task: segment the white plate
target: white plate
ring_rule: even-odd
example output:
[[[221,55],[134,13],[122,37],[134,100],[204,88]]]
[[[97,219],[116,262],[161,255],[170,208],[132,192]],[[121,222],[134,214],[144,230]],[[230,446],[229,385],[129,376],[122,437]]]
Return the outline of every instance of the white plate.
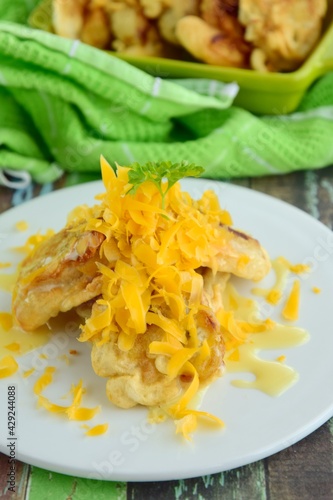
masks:
[[[0,419],[3,429],[0,436],[0,451],[8,454],[8,442],[4,424],[7,420],[7,386],[13,384],[17,386],[17,459],[57,472],[90,478],[131,481],[171,480],[199,476],[231,469],[266,457],[291,445],[312,432],[332,416],[333,412],[333,337],[331,329],[333,286],[333,234],[325,226],[301,211],[275,199],[244,188],[206,180],[190,180],[183,181],[183,186],[197,198],[206,188],[213,188],[217,192],[222,206],[231,212],[236,227],[249,231],[261,241],[273,258],[282,254],[293,262],[312,263],[312,272],[302,280],[302,300],[299,324],[310,332],[311,337],[309,343],[287,350],[288,364],[299,372],[299,381],[279,397],[273,398],[255,390],[234,388],[229,382],[236,376],[228,373],[212,385],[205,395],[202,408],[222,418],[226,424],[225,430],[209,430],[196,432],[191,443],[183,442],[174,432],[172,421],[157,425],[148,425],[146,408],[122,410],[109,405],[105,395],[105,381],[95,376],[90,366],[88,346],[76,343],[74,338],[63,335],[53,339],[39,351],[48,353],[49,361],[38,359],[40,371],[25,380],[19,374],[0,381]],[[2,238],[0,262],[14,259],[10,248],[26,241],[27,233],[20,233],[13,227],[16,222],[23,219],[29,222],[29,233],[50,228],[59,229],[64,225],[68,211],[75,206],[84,202],[91,204],[95,194],[103,191],[102,183],[96,182],[65,189],[34,200],[4,213],[0,218],[0,231]],[[31,389],[46,363],[58,366],[55,381],[49,388],[51,394],[64,395],[72,384],[82,378],[88,391],[84,406],[102,405],[102,413],[93,420],[94,424],[109,422],[109,433],[96,437],[86,437],[80,423],[66,420],[36,408],[36,401]],[[80,353],[69,367],[57,357],[71,348],[79,349]],[[22,357],[20,363],[26,369],[38,358],[35,352]],[[0,295],[1,310],[10,309],[10,295],[3,291]],[[321,288],[323,293],[316,295],[310,289],[314,286]]]

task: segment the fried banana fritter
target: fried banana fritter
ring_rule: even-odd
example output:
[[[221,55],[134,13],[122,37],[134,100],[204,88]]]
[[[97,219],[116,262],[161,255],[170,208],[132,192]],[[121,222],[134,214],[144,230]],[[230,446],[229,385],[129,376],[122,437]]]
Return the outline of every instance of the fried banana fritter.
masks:
[[[218,271],[223,272],[230,273],[245,279],[258,281],[264,278],[271,268],[271,263],[268,255],[266,251],[260,244],[258,240],[243,232],[234,229],[228,226],[223,226],[232,236],[226,249],[222,250],[217,257]],[[204,267],[205,262],[201,263]]]
[[[136,9],[126,6],[125,8],[113,12],[110,15],[111,26],[115,39],[112,43],[112,47],[117,51],[131,55],[136,55],[163,56],[163,47],[160,37],[156,28],[149,18],[145,17],[140,9]]]
[[[121,350],[118,345],[118,335],[114,332],[109,342],[100,345],[95,341],[92,351],[92,366],[97,375],[108,378],[106,389],[107,395],[111,402],[122,408],[129,408],[138,404],[148,406],[165,405],[176,399],[185,390],[192,378],[184,373],[176,377],[170,377],[167,373],[168,356],[149,354],[149,347],[152,342],[162,342],[166,333],[160,328],[154,325],[150,325],[145,333],[137,336],[133,347],[128,351]],[[202,301],[209,309],[199,311],[195,318],[200,346],[206,341],[210,347],[210,355],[204,360],[194,356],[191,361],[198,374],[200,385],[204,386],[210,383],[216,378],[222,375],[224,368],[224,354],[225,350],[221,326],[217,320],[214,311],[220,307],[222,293],[229,276],[223,273],[217,273],[214,277],[211,270],[202,269],[205,291]]]
[[[105,239],[104,235],[96,231],[83,231],[70,226],[65,228],[40,244],[33,253],[22,262],[13,295],[13,312],[18,323],[24,330],[31,331],[46,323],[50,318],[54,317],[60,312],[65,312],[96,297],[101,294],[102,286],[102,279],[97,269],[96,262],[100,262],[99,251],[100,246]],[[268,255],[257,240],[244,233],[233,229],[227,226],[220,226],[223,230],[227,229],[231,236],[226,247],[216,256],[217,272],[230,273],[243,278],[257,281],[263,278],[268,272],[271,265]],[[211,262],[208,257],[202,259],[202,266],[210,266]]]
[[[198,60],[214,65],[254,69],[262,72],[273,71],[292,71],[298,68],[311,52],[321,35],[322,24],[327,8],[327,0],[138,0],[53,0],[53,26],[56,33],[67,38],[78,39],[93,46],[136,56],[151,56],[179,58],[190,54]]]
[[[186,164],[173,164],[171,173],[166,175],[165,168],[170,169],[169,163],[162,163],[113,168],[101,157],[101,166],[105,192],[97,196],[99,203],[91,207],[80,205],[69,214],[66,227],[57,233],[40,241],[21,264],[12,302],[13,313],[19,325],[26,330],[34,330],[59,313],[75,308],[82,321],[79,342],[90,342],[92,346],[91,360],[96,375],[107,378],[106,393],[111,402],[122,408],[129,408],[139,404],[150,407],[163,406],[167,414],[178,420],[186,416],[187,406],[194,397],[199,388],[209,384],[223,373],[225,348],[224,339],[228,337],[228,327],[220,320],[224,309],[223,299],[226,284],[231,274],[250,280],[259,280],[267,274],[271,265],[267,253],[254,238],[233,228],[230,213],[222,209],[215,191],[206,190],[198,200],[193,199],[189,193],[182,191],[181,184],[171,180],[175,174],[184,177],[184,167],[193,174],[202,171]],[[139,167],[145,172],[143,181]],[[138,181],[132,174],[140,175]],[[34,244],[34,238],[27,243]]]
[[[254,45],[254,49],[251,56],[251,64],[253,68],[263,71],[289,71],[297,69],[312,50],[320,36],[323,18],[326,12],[327,0],[299,0],[293,1],[273,0],[269,1],[263,0],[239,0],[239,20],[246,29],[245,34],[245,39]]]
[[[53,25],[57,34],[66,38],[75,39],[79,39],[84,22],[84,9],[89,0],[68,0],[64,2],[63,0],[53,0]]]
[[[196,58],[209,64],[214,65],[233,67],[246,67],[247,64],[248,52],[243,49],[246,45],[242,40],[234,36],[229,35],[212,26],[198,16],[185,16],[177,23],[176,34],[182,45]]]
[[[13,295],[13,301],[12,306],[14,315],[18,323],[24,330],[31,331],[48,322],[50,318],[55,317],[60,312],[65,312],[101,294],[101,287],[102,281],[95,264],[100,245],[104,239],[103,235],[95,231],[83,231],[74,227],[67,227],[44,241],[22,262]]]
[[[177,23],[184,17],[188,15],[199,15],[199,0],[184,0],[180,2],[176,0],[171,0],[169,8],[164,11],[160,16],[158,20],[158,27],[161,35],[163,39],[172,44],[176,45],[180,45],[181,42],[179,38],[177,37],[176,32]]]
[[[103,49],[109,47],[112,36],[107,10],[102,2],[87,0],[53,0],[53,26],[56,33],[66,38],[75,39],[79,39],[88,44]]]

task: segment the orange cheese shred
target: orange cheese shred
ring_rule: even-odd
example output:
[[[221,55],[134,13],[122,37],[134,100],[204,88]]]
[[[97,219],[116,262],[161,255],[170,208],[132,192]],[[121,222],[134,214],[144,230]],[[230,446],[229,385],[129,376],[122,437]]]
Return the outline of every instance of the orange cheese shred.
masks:
[[[1,326],[6,332],[10,330],[13,326],[13,319],[12,314],[5,312],[0,312],[0,324]]]
[[[23,377],[26,378],[30,377],[35,371],[35,368],[32,368],[23,372]]]
[[[55,367],[50,366],[45,368],[43,375],[35,382],[33,390],[36,395],[40,395],[46,387],[52,383],[53,379],[53,374],[56,370]]]
[[[281,355],[277,357],[276,360],[277,361],[281,363],[284,363],[286,359],[286,356],[285,355]]]
[[[171,415],[175,418],[181,418],[183,412],[187,407],[190,401],[193,399],[199,388],[199,377],[197,371],[194,367],[190,362],[186,362],[183,368],[183,373],[187,373],[187,374],[192,376],[192,380],[189,386],[181,397],[176,404],[170,406],[168,410]]]
[[[18,231],[23,232],[27,230],[28,228],[29,227],[27,222],[23,220],[22,221],[18,221],[15,225],[15,227]]]
[[[300,292],[300,280],[295,280],[292,287],[290,294],[283,309],[282,314],[283,318],[289,321],[297,321],[299,314]]]
[[[40,234],[41,233],[36,233],[32,235],[28,238],[23,246],[13,248],[15,251],[26,254],[31,254],[38,246],[41,242],[49,238],[53,235],[54,235],[54,230],[50,229],[48,229],[44,235]]]
[[[184,415],[181,419],[175,421],[176,425],[176,434],[182,434],[185,439],[189,441],[193,440],[192,439],[191,434],[196,430],[197,426],[197,419],[195,415],[191,414],[186,414],[188,415]]]
[[[40,394],[39,393],[37,403],[38,407],[42,407],[51,413],[64,414],[65,414],[68,407],[62,406],[52,403],[49,399],[44,396]]]
[[[109,425],[106,423],[102,424],[99,424],[87,430],[85,433],[86,436],[96,436],[104,434],[107,432]]]
[[[5,378],[10,376],[14,374],[18,369],[18,365],[15,359],[10,355],[6,356],[4,356],[0,361],[0,378]]]
[[[12,264],[9,262],[0,262],[0,269],[3,269],[11,267]]]
[[[48,367],[44,370],[44,374],[35,382],[34,391],[38,398],[37,402],[39,407],[42,407],[51,413],[62,414],[66,415],[69,420],[84,421],[91,420],[100,410],[100,406],[89,408],[81,407],[82,396],[85,392],[81,379],[76,386],[72,386],[71,391],[73,398],[71,405],[65,406],[59,405],[52,402],[40,393],[52,382],[55,369],[54,367]]]
[[[217,417],[207,412],[189,409],[182,412],[182,418],[175,420],[176,428],[176,434],[180,434],[187,440],[191,442],[192,438],[191,434],[197,429],[198,425],[198,420],[205,419],[212,423],[221,427],[225,425],[223,421]]]
[[[5,345],[5,348],[13,352],[14,352],[18,353],[20,350],[20,344],[16,342],[12,342],[12,343]]]
[[[66,409],[66,415],[67,413],[69,419],[71,420],[84,421],[90,420],[100,411],[100,407],[98,406],[94,408],[76,408],[74,404]]]

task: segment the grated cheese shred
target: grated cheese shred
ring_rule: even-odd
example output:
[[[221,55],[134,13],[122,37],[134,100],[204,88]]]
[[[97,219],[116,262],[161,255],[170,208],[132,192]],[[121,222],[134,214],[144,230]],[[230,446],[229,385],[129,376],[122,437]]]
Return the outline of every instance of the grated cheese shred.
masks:
[[[23,232],[27,230],[29,226],[28,225],[27,221],[21,220],[16,223],[15,226],[18,231]]]
[[[85,392],[85,390],[82,384],[82,379],[76,386],[72,386],[71,391],[73,400],[71,404],[67,406],[64,406],[53,403],[41,393],[53,382],[53,375],[56,371],[55,367],[49,366],[45,368],[45,369],[43,374],[36,380],[34,387],[34,392],[38,399],[38,406],[42,407],[51,413],[62,414],[66,416],[69,420],[84,421],[91,420],[100,410],[99,406],[92,408],[86,408],[81,406],[82,397]]]
[[[105,424],[99,424],[95,426],[88,429],[85,433],[86,436],[96,436],[104,434],[107,432],[108,428],[109,427],[107,423],[103,423]]]
[[[0,269],[5,269],[11,267],[12,264],[9,262],[0,262]]]
[[[0,361],[0,378],[6,378],[12,375],[17,372],[18,368],[18,365],[15,359],[10,355],[8,355],[3,357]]]
[[[300,293],[300,280],[295,280],[292,287],[289,297],[288,297],[282,313],[283,318],[290,321],[297,321],[299,313]]]

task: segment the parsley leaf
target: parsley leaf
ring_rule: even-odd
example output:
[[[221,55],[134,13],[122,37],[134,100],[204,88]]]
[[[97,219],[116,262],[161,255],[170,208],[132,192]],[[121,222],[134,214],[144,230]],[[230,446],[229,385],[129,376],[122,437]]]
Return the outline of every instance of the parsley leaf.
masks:
[[[173,163],[169,161],[165,161],[163,162],[148,162],[142,165],[136,162],[129,166],[130,169],[128,173],[129,181],[132,187],[129,191],[135,193],[139,185],[146,181],[150,181],[154,183],[160,191],[162,198],[162,206],[164,207],[165,196],[168,190],[177,182],[181,179],[188,176],[197,177],[205,171],[202,167],[183,161],[179,163]],[[167,181],[167,185],[165,190],[163,190],[162,181],[166,179]]]

